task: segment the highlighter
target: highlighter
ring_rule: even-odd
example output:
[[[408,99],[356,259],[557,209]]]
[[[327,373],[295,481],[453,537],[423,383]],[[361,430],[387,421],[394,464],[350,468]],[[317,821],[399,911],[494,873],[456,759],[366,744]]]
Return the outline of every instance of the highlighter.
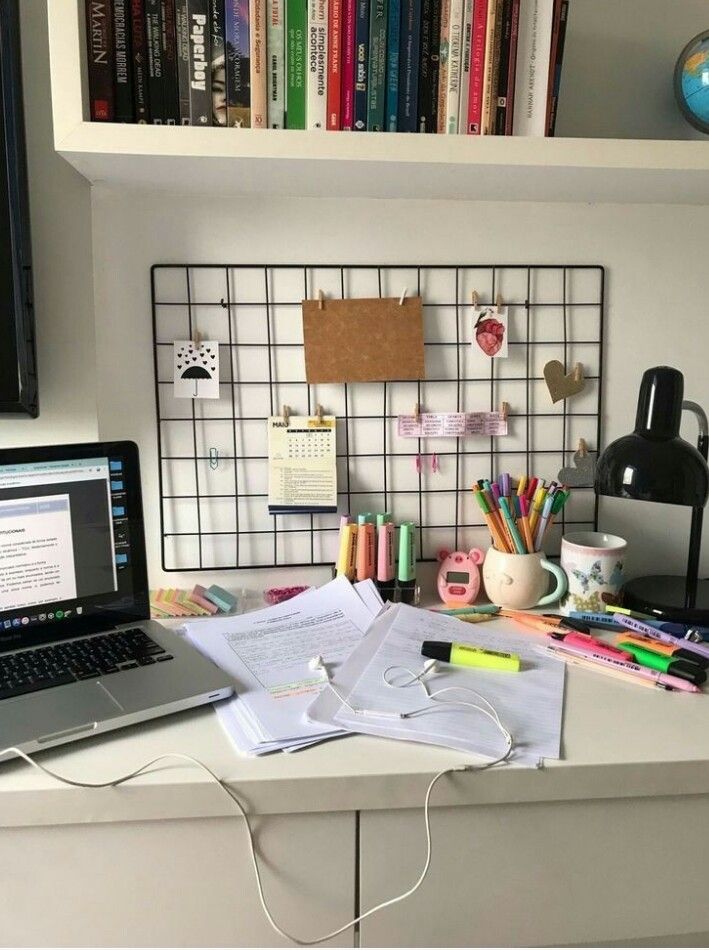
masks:
[[[415,545],[415,524],[409,521],[401,524],[399,528],[399,544],[397,582],[397,587],[399,591],[399,598],[402,603],[415,604],[416,584]]]
[[[373,523],[364,523],[357,526],[356,575],[357,582],[373,578],[375,573],[375,529]]]
[[[500,671],[515,672],[520,671],[520,659],[518,655],[490,650],[466,644],[437,641],[424,641],[421,650],[422,656],[456,665]]]
[[[395,581],[395,554],[394,550],[395,540],[395,527],[393,523],[385,522],[377,528],[377,586],[383,600],[393,601],[396,586]]]
[[[632,635],[628,632],[621,634],[615,640],[632,644],[663,656],[668,656],[675,660],[684,659],[694,663],[703,669],[709,668],[709,659],[682,648],[679,642],[677,646],[648,638],[638,634]]]
[[[336,572],[338,576],[346,576],[350,581],[354,579],[356,567],[357,537],[358,526],[354,524],[344,524],[340,531],[340,544]]]
[[[682,660],[675,660],[671,657],[658,654],[626,641],[622,641],[618,645],[621,649],[626,650],[632,654],[635,662],[645,667],[683,679],[700,687],[707,679],[707,673],[693,662]]]
[[[393,522],[393,518],[392,514],[388,512],[382,513],[376,513],[376,524],[378,530],[382,525]]]
[[[361,525],[367,523],[375,524],[376,520],[374,513],[370,512],[365,512],[357,515],[357,521],[358,525]]]

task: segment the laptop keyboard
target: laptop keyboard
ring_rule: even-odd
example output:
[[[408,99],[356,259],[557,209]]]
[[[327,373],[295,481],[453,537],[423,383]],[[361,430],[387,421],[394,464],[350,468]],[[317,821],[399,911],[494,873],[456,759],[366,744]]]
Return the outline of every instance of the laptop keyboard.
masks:
[[[135,628],[47,646],[0,656],[0,700],[82,680],[106,676],[139,667],[172,660],[173,656],[167,652],[139,628]]]

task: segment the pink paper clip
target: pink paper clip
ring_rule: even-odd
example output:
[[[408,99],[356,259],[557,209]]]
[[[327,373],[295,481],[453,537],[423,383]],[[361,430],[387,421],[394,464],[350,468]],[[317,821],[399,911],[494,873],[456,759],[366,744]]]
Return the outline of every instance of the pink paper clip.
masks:
[[[438,457],[436,453],[434,453],[431,458],[431,472],[436,473],[440,471],[440,465]]]
[[[417,454],[415,457],[414,462],[416,472],[420,474],[422,470],[422,462],[421,455]]]

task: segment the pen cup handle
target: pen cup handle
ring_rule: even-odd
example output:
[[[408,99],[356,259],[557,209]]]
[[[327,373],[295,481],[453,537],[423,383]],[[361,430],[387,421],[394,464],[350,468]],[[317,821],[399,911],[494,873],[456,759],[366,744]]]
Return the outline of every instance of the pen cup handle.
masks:
[[[556,579],[556,587],[552,592],[543,597],[537,602],[536,606],[543,606],[558,601],[566,592],[568,583],[566,574],[561,567],[543,558],[539,563],[542,568],[552,574]]]

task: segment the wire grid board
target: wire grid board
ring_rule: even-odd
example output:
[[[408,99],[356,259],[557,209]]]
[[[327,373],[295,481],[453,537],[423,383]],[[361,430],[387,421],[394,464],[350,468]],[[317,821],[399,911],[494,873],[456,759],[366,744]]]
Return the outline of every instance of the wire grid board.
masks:
[[[289,404],[293,415],[312,414],[319,402],[327,414],[336,414],[339,513],[390,511],[395,521],[412,520],[418,525],[418,559],[435,560],[438,550],[487,546],[490,540],[469,486],[478,478],[527,472],[555,479],[563,466],[573,466],[573,455],[582,437],[594,453],[600,445],[604,301],[604,270],[601,266],[535,265],[366,266],[362,265],[170,265],[154,265],[151,273],[163,565],[167,571],[331,564],[336,559],[339,515],[269,515],[267,508],[267,419]],[[426,379],[421,381],[308,385],[305,380],[301,301],[322,291],[328,297],[400,296],[404,288],[423,297]],[[504,400],[510,405],[508,436],[417,440],[397,437],[397,415],[413,413],[417,402],[427,412],[498,410]],[[192,339],[196,333],[220,344],[220,399],[174,399],[172,378],[172,344],[177,339]],[[484,306],[501,296],[509,311],[509,357],[490,360],[484,376],[472,369],[472,291]],[[597,501],[591,487],[574,489],[561,517],[548,536],[547,555],[557,555],[563,531],[596,528]],[[576,362],[582,362],[587,382],[582,393],[553,405],[542,374],[545,363],[558,358],[569,372]],[[429,458],[436,452],[441,470],[432,473]]]

